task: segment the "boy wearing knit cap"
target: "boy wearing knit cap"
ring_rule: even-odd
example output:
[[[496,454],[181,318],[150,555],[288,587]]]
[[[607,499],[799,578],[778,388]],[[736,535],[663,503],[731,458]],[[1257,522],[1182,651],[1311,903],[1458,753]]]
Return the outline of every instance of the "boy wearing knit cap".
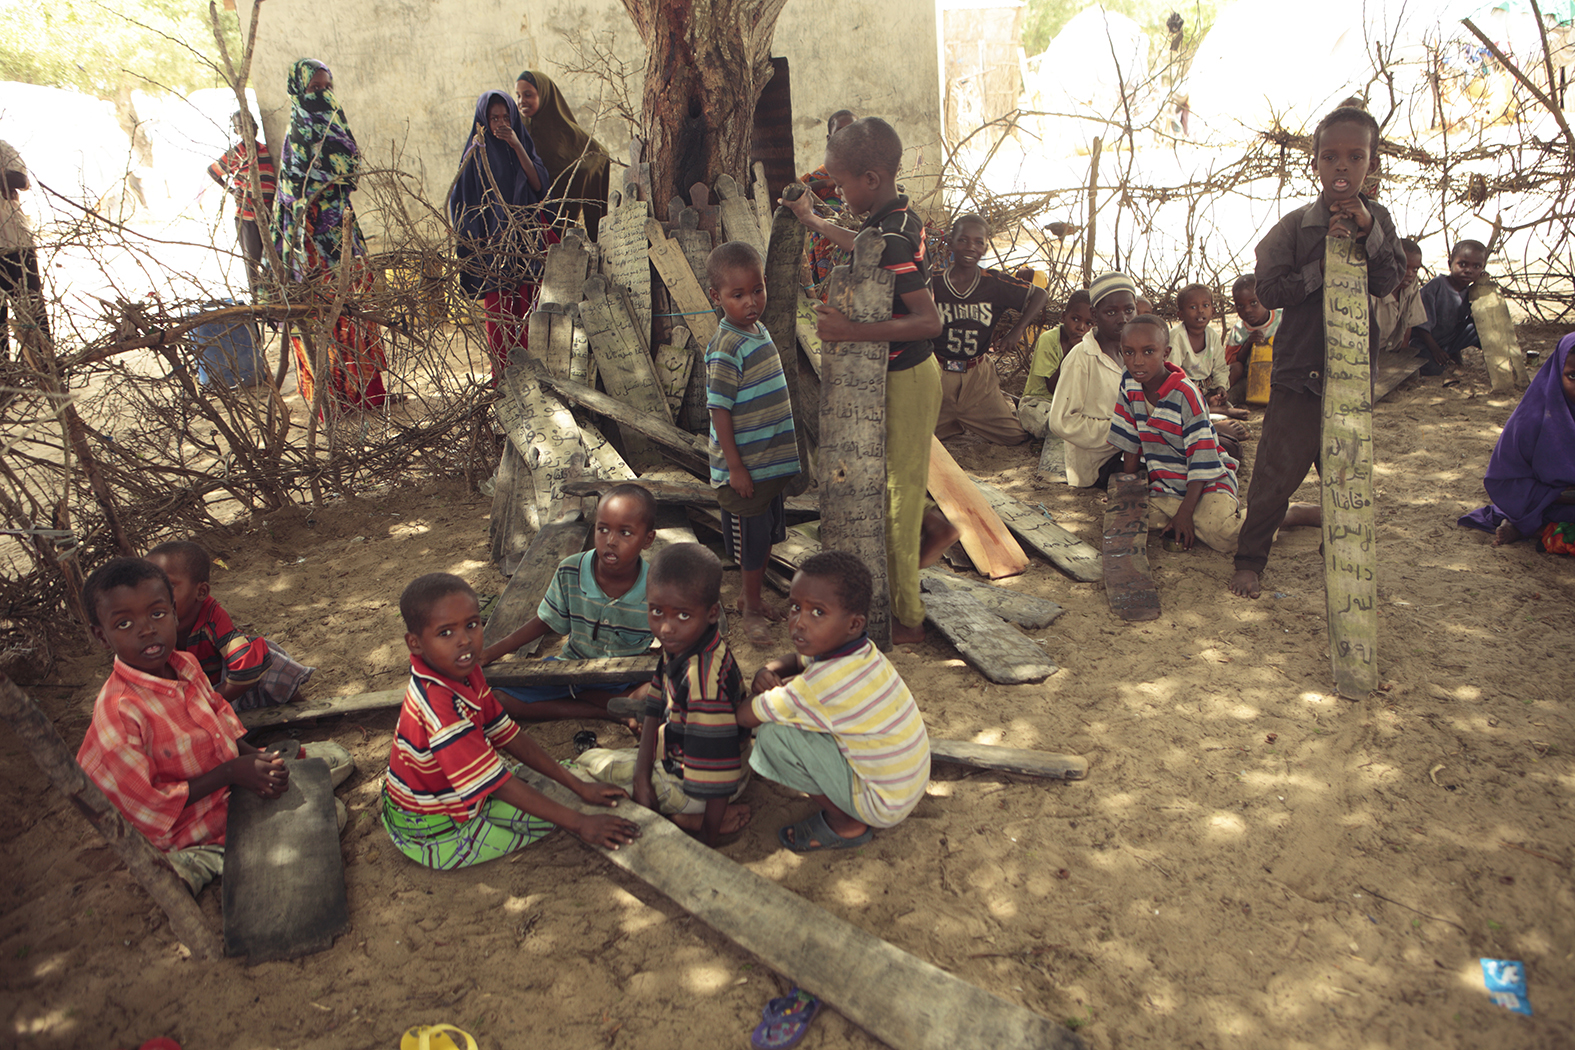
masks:
[[[1093,305],[1094,328],[1065,355],[1047,423],[1052,434],[1064,440],[1067,483],[1074,487],[1104,487],[1121,466],[1122,453],[1107,440],[1124,369],[1120,346],[1121,328],[1136,315],[1137,289],[1127,274],[1109,271],[1095,279],[1088,292]]]

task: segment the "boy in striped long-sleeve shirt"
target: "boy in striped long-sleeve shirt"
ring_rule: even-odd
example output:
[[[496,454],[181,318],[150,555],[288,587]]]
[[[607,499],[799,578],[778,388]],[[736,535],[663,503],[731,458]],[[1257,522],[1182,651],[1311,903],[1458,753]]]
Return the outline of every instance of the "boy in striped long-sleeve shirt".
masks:
[[[865,635],[872,585],[870,573],[858,558],[845,552],[824,551],[805,560],[792,580],[789,603],[789,629],[796,653],[769,661],[754,677],[752,702],[738,711],[740,725],[760,727],[749,764],[762,776],[808,795],[819,808],[811,817],[780,829],[777,838],[785,848],[802,853],[861,846],[871,840],[873,828],[891,828],[903,820],[922,798],[929,777],[930,755],[926,730],[913,696],[893,666]]]
[[[1124,371],[1107,441],[1123,453],[1123,473],[1135,473],[1142,462],[1150,482],[1149,525],[1170,532],[1187,550],[1199,539],[1213,549],[1227,553],[1235,549],[1242,522],[1238,497],[1236,461],[1221,449],[1203,397],[1182,369],[1168,360],[1170,348],[1166,323],[1152,314],[1142,315],[1123,326],[1120,342]],[[1307,504],[1296,504],[1287,515],[1286,525],[1317,524],[1319,509]]]

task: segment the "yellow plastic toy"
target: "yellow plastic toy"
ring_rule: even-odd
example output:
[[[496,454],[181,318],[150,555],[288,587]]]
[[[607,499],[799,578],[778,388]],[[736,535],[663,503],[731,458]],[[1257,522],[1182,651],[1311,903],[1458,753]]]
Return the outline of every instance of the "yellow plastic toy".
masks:
[[[478,1050],[478,1045],[471,1035],[454,1026],[446,1024],[430,1025],[422,1025],[414,1026],[406,1031],[401,1038],[400,1050]],[[449,1032],[463,1039],[463,1047],[451,1038]]]

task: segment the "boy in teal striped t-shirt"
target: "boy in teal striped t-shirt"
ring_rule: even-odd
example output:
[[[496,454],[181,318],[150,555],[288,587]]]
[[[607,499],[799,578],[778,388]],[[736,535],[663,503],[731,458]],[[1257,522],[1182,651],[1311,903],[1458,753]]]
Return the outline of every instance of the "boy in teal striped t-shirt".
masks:
[[[779,353],[760,319],[767,301],[762,261],[757,249],[743,241],[730,241],[716,248],[707,259],[708,294],[726,315],[706,351],[707,401],[711,419],[710,475],[722,510],[725,549],[741,568],[742,588],[738,608],[751,644],[769,644],[771,623],[782,619],[781,613],[767,604],[762,595],[763,576],[772,545],[786,538],[784,489],[801,472],[790,398]]]

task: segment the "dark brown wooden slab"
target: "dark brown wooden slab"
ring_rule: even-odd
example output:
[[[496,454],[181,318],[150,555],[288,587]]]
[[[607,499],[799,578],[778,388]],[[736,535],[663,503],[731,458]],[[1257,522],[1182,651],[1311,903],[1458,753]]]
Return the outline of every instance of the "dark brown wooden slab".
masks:
[[[1008,529],[1020,542],[1045,558],[1072,578],[1081,582],[1098,582],[1103,574],[1098,550],[1058,524],[1047,513],[1016,500],[992,486],[974,479],[976,486]]]
[[[951,589],[965,592],[973,597],[988,610],[1001,618],[1031,630],[1045,628],[1066,611],[1054,601],[992,584],[976,578],[932,567],[921,569],[921,583],[926,580],[937,581]]]
[[[767,302],[761,320],[770,334],[781,360],[795,424],[801,470],[808,477],[811,447],[819,445],[819,403],[806,401],[798,376],[797,307],[806,228],[786,206],[777,208],[770,222],[769,242],[765,260]],[[785,189],[784,198],[795,199],[804,193],[803,184],[795,182]]]
[[[535,661],[501,660],[489,666],[484,673],[490,686],[513,688],[554,685],[577,685],[614,684],[651,678],[655,671],[658,657],[654,651],[648,655],[587,660],[543,660]]]
[[[1125,621],[1144,621],[1157,619],[1160,614],[1159,594],[1149,570],[1146,552],[1148,501],[1148,483],[1142,476],[1133,474],[1119,474],[1111,479],[1102,544],[1104,577],[1108,600],[1113,611]]]
[[[992,681],[1002,684],[1021,684],[1040,681],[1060,670],[1040,647],[1014,626],[992,613],[965,591],[953,589],[932,577],[920,583],[925,595],[927,619],[958,651],[965,661]]]
[[[887,482],[885,428],[885,391],[889,344],[865,341],[827,344],[822,351],[819,460],[820,538],[825,547],[855,554],[871,572],[874,587],[868,629],[871,640],[883,651],[891,649],[891,622],[886,543]],[[866,323],[890,320],[895,275],[879,265],[884,242],[878,231],[870,228],[856,238],[851,266],[838,266],[830,276],[828,301],[852,321]]]
[[[247,957],[249,963],[293,959],[331,948],[334,938],[350,926],[338,829],[328,764],[323,760],[310,758],[290,763],[290,780],[283,796],[265,801],[252,792],[232,789],[229,805],[222,887],[225,955]]]
[[[484,630],[484,643],[489,645],[505,637],[521,626],[534,615],[549,586],[558,565],[564,558],[582,551],[590,534],[590,527],[581,517],[577,506],[566,518],[549,523],[536,534],[492,612]]]

